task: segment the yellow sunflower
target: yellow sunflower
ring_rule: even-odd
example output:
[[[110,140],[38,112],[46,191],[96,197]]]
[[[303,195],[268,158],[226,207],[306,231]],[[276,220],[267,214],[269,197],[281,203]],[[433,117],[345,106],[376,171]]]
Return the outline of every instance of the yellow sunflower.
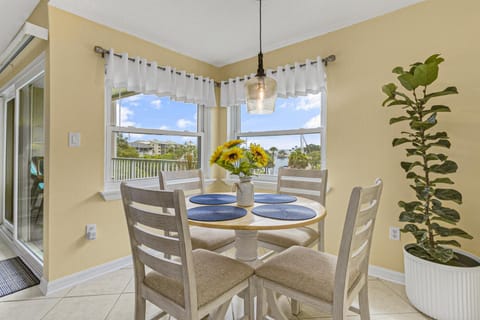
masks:
[[[245,140],[237,139],[233,139],[235,140],[231,140],[224,143],[223,146],[224,148],[228,149],[235,146],[242,144],[244,141]]]
[[[239,160],[243,157],[243,151],[242,149],[238,147],[235,147],[228,150],[227,150],[222,154],[221,159],[226,162],[232,164]]]
[[[222,154],[223,150],[223,146],[221,145],[219,146],[218,146],[212,155],[210,159],[210,165],[212,165],[217,162],[220,158]]]
[[[254,160],[259,166],[263,167],[267,165],[268,163],[269,157],[266,153],[264,149],[259,145],[255,144],[251,143],[253,144],[250,144],[250,151],[252,155]]]

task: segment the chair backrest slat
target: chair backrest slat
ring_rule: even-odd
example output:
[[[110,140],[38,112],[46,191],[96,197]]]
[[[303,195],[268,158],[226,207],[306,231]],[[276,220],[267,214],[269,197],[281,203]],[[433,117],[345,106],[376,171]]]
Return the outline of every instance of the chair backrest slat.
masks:
[[[168,215],[164,214],[154,213],[131,206],[128,213],[131,217],[132,220],[136,221],[141,224],[149,227],[163,230],[168,231],[177,231],[176,217],[172,215]]]
[[[310,170],[286,168],[280,168],[278,173],[277,188],[277,193],[282,193],[299,196],[318,201],[320,204],[325,205],[326,184],[327,178],[327,170]]]
[[[138,226],[134,226],[133,230],[135,238],[138,243],[160,252],[171,255],[180,256],[180,246],[179,239],[177,238],[166,237],[162,235],[153,234],[145,230],[140,229]]]
[[[171,190],[180,189],[189,194],[201,194],[205,191],[203,175],[201,169],[194,169],[196,170],[173,171],[161,171],[159,176],[160,182],[160,190]]]
[[[130,201],[135,203],[149,206],[160,207],[174,208],[174,202],[172,196],[167,194],[160,193],[156,190],[143,189],[137,188],[129,188],[129,195]]]
[[[381,180],[377,179],[374,185],[367,187],[355,187],[352,191],[347,211],[337,263],[335,278],[334,303],[334,310],[347,300],[348,290],[350,288],[349,279],[352,274],[358,275],[358,279],[363,277],[366,281],[368,274],[368,264],[375,221],[383,184]]]
[[[154,255],[146,250],[142,248],[137,248],[137,253],[138,257],[141,262],[157,272],[160,273],[169,278],[172,278],[178,281],[183,281],[183,268],[181,263],[177,262]]]

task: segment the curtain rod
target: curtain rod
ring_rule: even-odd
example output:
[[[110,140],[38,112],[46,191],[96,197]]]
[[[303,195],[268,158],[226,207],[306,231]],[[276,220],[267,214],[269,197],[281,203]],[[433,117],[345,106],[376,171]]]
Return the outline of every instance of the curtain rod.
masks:
[[[101,54],[103,58],[106,54],[110,54],[110,51],[101,47],[102,46],[94,46],[94,52],[98,54]],[[336,56],[332,54],[322,59],[323,64],[327,67],[328,63],[336,61]],[[224,81],[220,82],[214,81],[216,87],[220,87],[221,83],[228,83],[228,81]],[[165,71],[166,69],[165,67],[161,66],[157,66],[157,68],[162,70]],[[120,54],[114,53],[114,56],[121,58],[123,56]],[[133,62],[135,61],[135,59],[130,57],[127,59]],[[310,61],[312,65],[317,63],[317,61]],[[304,64],[300,64],[299,66],[302,67],[306,66],[305,62]],[[290,69],[293,70],[295,69],[295,66],[291,66]],[[186,73],[186,77],[191,77],[191,75]],[[240,78],[239,81],[244,81],[244,78]],[[177,71],[176,73],[181,76],[181,73]],[[151,66],[151,64],[147,62],[147,66]],[[276,69],[271,73],[277,73]],[[198,77],[194,77],[194,79],[198,80],[199,78]],[[233,84],[237,80],[232,80]],[[249,75],[246,80],[250,79]],[[286,69],[282,69],[283,72]],[[205,79],[202,81],[206,81]]]

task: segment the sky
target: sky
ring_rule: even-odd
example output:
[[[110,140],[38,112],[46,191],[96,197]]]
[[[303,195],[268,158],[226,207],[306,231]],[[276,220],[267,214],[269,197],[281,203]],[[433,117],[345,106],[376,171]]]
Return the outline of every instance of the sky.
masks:
[[[119,112],[120,126],[129,127],[183,131],[197,131],[197,105],[170,100],[168,97],[160,97],[153,95],[144,95],[140,94],[117,100],[120,105]],[[241,128],[242,132],[311,128],[320,126],[320,110],[321,96],[320,94],[286,99],[278,98],[276,104],[276,109],[274,113],[266,115],[253,115],[247,113],[245,105],[241,106],[241,117],[242,121]],[[293,136],[248,138],[248,142],[260,143],[266,150],[273,146],[279,149],[290,149],[301,144],[300,137],[297,135]],[[158,139],[179,142],[191,141],[195,143],[196,138],[175,136],[162,136],[131,134],[128,141]],[[304,142],[316,144],[320,144],[320,137],[318,133],[314,135],[305,135]]]

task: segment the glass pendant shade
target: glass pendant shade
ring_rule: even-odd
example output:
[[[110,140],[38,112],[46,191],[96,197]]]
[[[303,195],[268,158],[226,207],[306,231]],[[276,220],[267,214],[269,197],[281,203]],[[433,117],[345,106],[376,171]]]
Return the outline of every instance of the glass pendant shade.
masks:
[[[277,99],[277,84],[275,80],[269,77],[265,76],[258,76],[258,75],[248,80],[245,84],[245,88],[247,108],[247,112],[251,114],[268,114],[274,112],[276,97]]]

